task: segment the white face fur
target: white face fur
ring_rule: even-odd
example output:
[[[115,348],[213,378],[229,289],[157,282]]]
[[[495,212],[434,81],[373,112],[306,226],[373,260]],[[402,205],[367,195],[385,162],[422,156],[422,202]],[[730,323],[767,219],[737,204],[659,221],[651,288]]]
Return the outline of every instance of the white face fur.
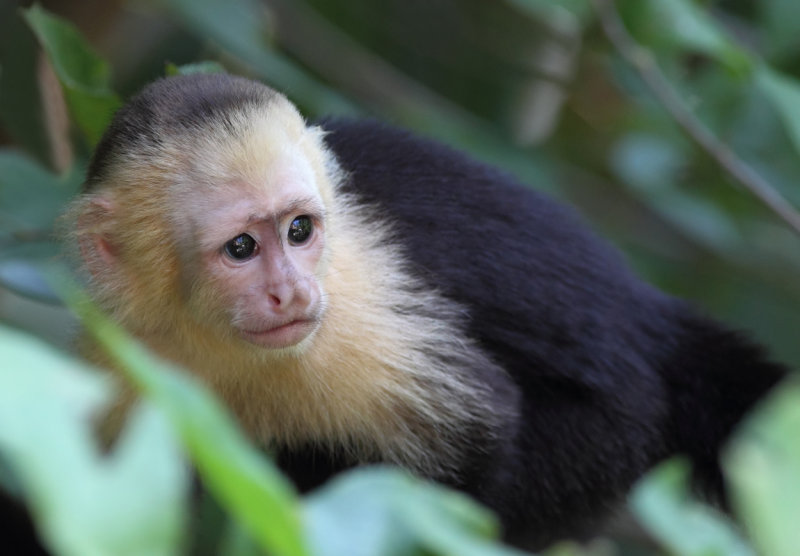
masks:
[[[318,273],[325,244],[325,209],[311,165],[300,148],[288,148],[264,157],[264,168],[251,168],[246,172],[227,171],[227,183],[218,184],[204,197],[203,202],[191,207],[192,229],[196,231],[193,237],[201,275],[206,277],[216,304],[227,315],[232,332],[247,342],[272,349],[291,348],[300,344],[317,330],[324,310],[323,293]]]

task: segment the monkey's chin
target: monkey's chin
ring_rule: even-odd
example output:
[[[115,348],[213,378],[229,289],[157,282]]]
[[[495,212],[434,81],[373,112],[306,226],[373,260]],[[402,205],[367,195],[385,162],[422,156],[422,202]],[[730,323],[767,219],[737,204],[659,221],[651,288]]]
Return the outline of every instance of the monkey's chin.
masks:
[[[314,320],[297,320],[271,329],[254,331],[248,330],[239,330],[243,339],[253,344],[270,349],[277,349],[290,348],[297,345],[312,334],[318,328],[318,321]]]

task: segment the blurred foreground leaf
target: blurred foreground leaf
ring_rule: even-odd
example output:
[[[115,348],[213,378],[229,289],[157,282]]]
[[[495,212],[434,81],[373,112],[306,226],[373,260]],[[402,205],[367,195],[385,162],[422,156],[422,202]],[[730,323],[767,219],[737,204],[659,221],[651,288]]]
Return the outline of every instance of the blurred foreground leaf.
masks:
[[[204,484],[220,503],[270,554],[281,556],[301,556],[306,554],[303,544],[298,503],[291,486],[275,467],[246,441],[223,406],[206,390],[184,373],[157,358],[85,302],[80,303],[84,324],[117,363],[119,367],[147,398],[164,411],[180,435]]]
[[[800,546],[800,446],[800,381],[796,378],[778,390],[744,426],[728,451],[724,460],[724,469],[734,487],[734,504],[760,552],[772,556],[795,556]]]
[[[135,411],[112,452],[106,455],[101,454],[94,437],[92,419],[110,399],[110,388],[102,376],[90,372],[81,364],[54,350],[41,341],[0,326],[0,353],[4,354],[0,372],[0,450],[20,484],[40,532],[49,548],[61,555],[88,556],[106,554],[129,555],[167,555],[177,553],[184,517],[183,511],[188,489],[188,474],[169,426],[161,413],[146,405]]]
[[[399,471],[385,470],[361,470],[347,474],[309,497],[301,507],[287,481],[271,463],[245,441],[226,412],[212,396],[188,377],[157,359],[85,304],[83,312],[87,326],[149,400],[165,411],[179,431],[203,481],[213,495],[259,544],[271,554],[290,555],[419,554],[421,550],[433,554],[457,554],[467,556],[511,555],[517,553],[490,541],[497,533],[497,524],[490,514],[463,495],[414,479]],[[238,553],[247,553],[247,541],[240,537],[235,543]]]
[[[70,23],[46,11],[35,3],[30,9],[23,10],[23,14],[48,56],[61,83],[72,118],[82,132],[89,146],[94,146],[99,140],[109,123],[114,112],[121,104],[120,98],[110,88],[110,70],[107,63],[94,53],[75,27]]]
[[[672,554],[683,556],[756,556],[754,552],[739,534],[731,522],[719,512],[693,498],[688,485],[690,468],[686,460],[674,459],[661,464],[651,472],[633,490],[630,502],[634,513],[645,528]]]
[[[377,555],[456,554],[460,556],[510,556],[522,553],[489,541],[497,534],[497,522],[490,513],[465,496],[424,482],[399,471],[386,468],[373,468],[347,473],[306,498],[307,533],[314,556],[364,556]]]

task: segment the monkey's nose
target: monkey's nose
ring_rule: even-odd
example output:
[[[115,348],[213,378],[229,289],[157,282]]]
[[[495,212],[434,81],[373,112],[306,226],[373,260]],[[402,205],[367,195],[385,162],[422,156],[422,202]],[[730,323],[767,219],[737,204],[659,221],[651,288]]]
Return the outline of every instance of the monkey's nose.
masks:
[[[266,294],[266,300],[272,310],[280,312],[288,308],[293,304],[295,297],[293,288],[287,284],[277,284],[267,289]]]
[[[311,295],[307,286],[303,284],[293,283],[282,283],[269,288],[266,293],[266,300],[271,310],[280,313],[286,312],[290,310],[295,311],[303,311],[308,307],[311,301]]]

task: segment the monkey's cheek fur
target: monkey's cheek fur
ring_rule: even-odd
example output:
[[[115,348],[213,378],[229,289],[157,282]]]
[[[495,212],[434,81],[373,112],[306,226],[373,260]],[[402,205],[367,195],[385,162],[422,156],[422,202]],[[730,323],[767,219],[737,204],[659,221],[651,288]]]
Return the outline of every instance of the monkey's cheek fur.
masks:
[[[299,319],[277,327],[263,330],[239,330],[242,338],[249,342],[266,348],[273,349],[289,348],[298,344],[311,335],[316,330],[319,325],[318,320],[312,319]]]

